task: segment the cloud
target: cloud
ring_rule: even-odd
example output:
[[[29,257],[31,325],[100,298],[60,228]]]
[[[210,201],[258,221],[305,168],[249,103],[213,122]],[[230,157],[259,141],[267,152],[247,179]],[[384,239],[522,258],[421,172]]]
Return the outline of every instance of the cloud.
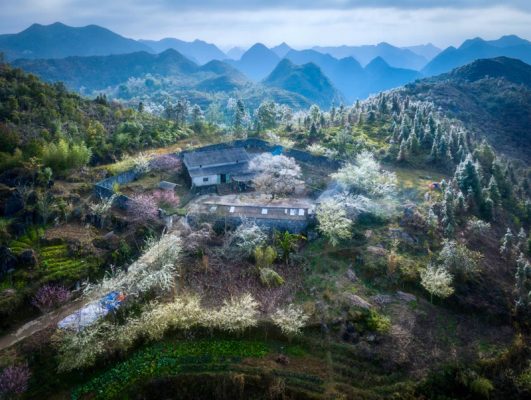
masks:
[[[459,45],[464,39],[479,36],[489,39],[512,33],[531,38],[531,1],[457,0],[436,1],[432,0],[333,0],[329,1],[295,0],[290,1],[224,0],[111,0],[0,0],[0,25],[5,32],[17,32],[35,22],[46,24],[58,21],[75,26],[98,24],[123,35],[134,38],[159,39],[163,37],[176,37],[186,40],[198,38],[226,47],[233,45],[248,45],[260,41],[270,46],[285,41],[296,47],[305,47],[314,45],[371,44],[386,41],[396,45],[408,45],[431,42],[442,47],[449,45]]]

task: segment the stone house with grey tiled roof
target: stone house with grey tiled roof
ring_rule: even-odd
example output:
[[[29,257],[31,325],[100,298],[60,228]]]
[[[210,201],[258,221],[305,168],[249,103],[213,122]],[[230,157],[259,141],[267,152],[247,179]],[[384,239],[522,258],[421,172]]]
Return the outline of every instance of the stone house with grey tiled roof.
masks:
[[[250,156],[244,148],[226,148],[220,149],[201,151],[202,150],[185,153],[183,157],[183,162],[190,180],[192,189],[194,188],[231,183],[236,183],[245,185],[251,181],[254,175],[249,169]]]

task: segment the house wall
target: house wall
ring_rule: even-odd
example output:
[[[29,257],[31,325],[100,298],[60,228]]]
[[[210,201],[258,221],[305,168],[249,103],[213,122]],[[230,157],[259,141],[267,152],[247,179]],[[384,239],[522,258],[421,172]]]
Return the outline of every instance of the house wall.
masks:
[[[199,187],[204,186],[215,185],[220,183],[220,179],[219,175],[208,175],[206,176],[201,176],[192,178],[192,182],[193,186]],[[204,178],[208,178],[207,182],[204,181]]]

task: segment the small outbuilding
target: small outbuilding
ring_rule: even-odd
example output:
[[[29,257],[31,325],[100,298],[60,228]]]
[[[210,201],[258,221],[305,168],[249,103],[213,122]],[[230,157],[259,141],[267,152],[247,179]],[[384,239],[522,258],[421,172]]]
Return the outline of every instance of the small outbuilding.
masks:
[[[235,182],[244,183],[252,179],[253,173],[249,171],[249,165],[250,157],[246,150],[242,148],[223,148],[225,149],[207,150],[200,150],[184,154],[183,161],[190,179],[192,188],[230,183]]]

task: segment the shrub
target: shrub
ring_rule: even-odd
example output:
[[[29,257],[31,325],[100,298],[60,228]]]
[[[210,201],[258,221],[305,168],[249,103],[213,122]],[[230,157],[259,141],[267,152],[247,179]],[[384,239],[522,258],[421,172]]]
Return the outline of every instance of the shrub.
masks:
[[[378,162],[370,152],[364,151],[356,157],[355,164],[347,164],[331,175],[331,177],[347,190],[360,194],[379,196],[385,196],[394,193],[396,189],[396,174],[383,170]]]
[[[451,273],[463,279],[465,279],[469,277],[477,271],[482,256],[480,253],[469,250],[465,245],[453,240],[446,239],[443,243],[443,247],[439,255],[439,260],[444,268]]]
[[[346,210],[344,204],[337,199],[332,198],[323,201],[317,210],[318,230],[328,238],[332,246],[336,246],[340,241],[351,237],[352,222],[348,217],[347,219]]]
[[[454,291],[452,284],[453,278],[451,274],[444,268],[439,268],[430,264],[427,269],[421,272],[421,284],[430,294],[430,300],[432,301],[434,295],[443,298],[450,296]]]
[[[42,160],[44,165],[51,168],[55,172],[62,172],[69,169],[82,167],[88,163],[92,153],[86,146],[84,143],[78,144],[70,144],[64,140],[62,138],[57,144],[51,143],[45,147],[42,152]]]
[[[239,298],[227,300],[225,300],[221,308],[211,314],[210,325],[211,327],[231,332],[237,332],[242,331],[257,324],[258,304],[250,294],[246,294]]]
[[[281,308],[277,309],[275,313],[271,317],[274,324],[280,328],[283,334],[289,336],[293,336],[301,333],[302,328],[305,326],[309,318],[304,312],[301,307],[291,304],[285,308]]]
[[[368,315],[365,320],[366,325],[369,330],[377,332],[382,333],[388,332],[391,326],[391,322],[389,318],[378,313],[374,310],[370,309]]]
[[[491,228],[491,224],[482,220],[475,218],[473,218],[468,221],[467,225],[467,229],[473,237],[479,238],[487,233]]]
[[[70,291],[63,286],[50,284],[47,284],[39,288],[32,301],[32,304],[38,308],[42,312],[46,312],[51,310],[59,306],[64,303],[70,299],[71,295]]]
[[[244,257],[248,257],[252,255],[255,249],[264,245],[267,239],[267,235],[253,222],[244,222],[243,224],[239,225],[233,233],[228,235],[225,244],[225,251],[230,247],[234,247],[241,251]]]
[[[283,277],[280,275],[274,270],[270,268],[261,268],[259,272],[260,280],[262,284],[268,287],[272,287],[281,286],[285,282]]]
[[[149,156],[146,155],[142,153],[141,153],[134,157],[132,161],[133,165],[133,169],[136,173],[140,174],[144,174],[148,173],[151,169],[150,160]]]
[[[478,377],[472,381],[469,385],[472,392],[484,398],[489,398],[490,393],[494,388],[493,384],[492,383],[489,379],[482,377]]]
[[[257,266],[259,269],[266,268],[270,267],[273,263],[277,257],[276,250],[270,246],[265,247],[257,247],[254,252],[255,261]]]
[[[153,194],[153,199],[157,206],[158,207],[168,212],[172,212],[173,210],[177,209],[180,203],[180,198],[176,195],[174,191],[164,190],[156,190]]]
[[[27,364],[17,365],[9,366],[4,369],[0,375],[0,393],[2,399],[5,396],[7,398],[14,395],[17,396],[23,394],[28,388],[28,383],[31,376],[29,368]]]
[[[181,169],[182,163],[180,159],[171,155],[167,154],[165,155],[159,156],[151,160],[150,165],[151,169],[157,171],[176,171]]]

